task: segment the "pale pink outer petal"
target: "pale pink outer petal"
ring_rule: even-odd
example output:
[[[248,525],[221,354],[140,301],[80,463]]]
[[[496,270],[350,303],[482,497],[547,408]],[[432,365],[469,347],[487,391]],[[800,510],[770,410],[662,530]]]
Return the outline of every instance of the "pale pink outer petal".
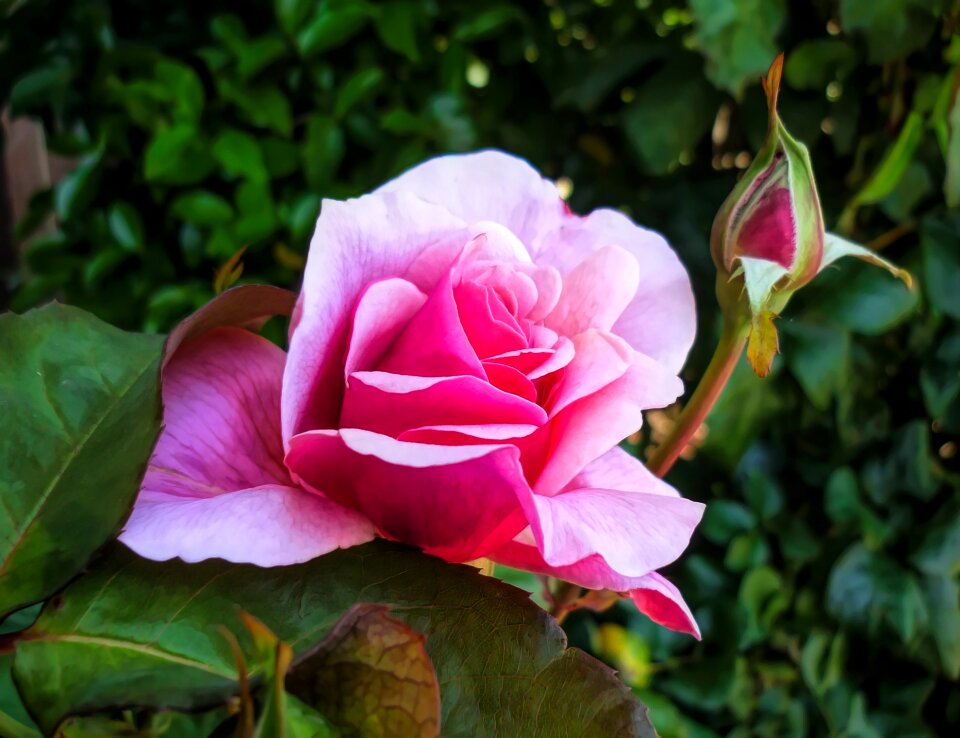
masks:
[[[588,329],[609,331],[637,295],[639,283],[639,265],[631,253],[615,245],[601,247],[591,253],[565,276],[558,303],[544,321],[545,325],[563,335],[574,336]]]
[[[587,487],[627,491],[639,491],[670,496],[680,495],[673,487],[657,478],[636,458],[622,448],[615,447],[585,467],[568,485],[571,489]]]
[[[382,186],[377,192],[412,192],[428,202],[437,203],[467,222],[492,221],[506,227],[529,248],[545,231],[552,230],[564,216],[566,207],[554,184],[545,179],[525,161],[500,151],[488,150],[474,153],[441,156],[422,163]]]
[[[617,210],[600,209],[583,218],[569,213],[555,186],[523,160],[499,151],[482,151],[477,153],[438,157],[415,167],[382,187],[378,192],[408,191],[440,206],[469,222],[492,220],[505,226],[520,238],[538,266],[552,266],[565,276],[596,249],[617,245],[634,255],[639,268],[639,291],[612,329],[636,349],[661,362],[676,374],[682,366],[695,336],[695,307],[690,280],[680,261],[661,235],[638,226]]]
[[[399,278],[393,278],[372,283],[364,290],[354,311],[344,368],[345,380],[352,372],[372,369],[396,338],[397,334],[426,302],[427,296],[411,283]]]
[[[626,216],[614,210],[599,209],[584,217],[568,216],[551,232],[543,232],[533,248],[533,259],[539,265],[552,265],[565,276],[593,251],[608,246],[618,246],[634,255],[639,268],[638,288],[636,295],[613,326],[612,332],[628,341],[637,350],[659,361],[676,374],[682,367],[694,339],[696,330],[695,302],[689,277],[676,255],[661,235],[636,225]]]
[[[622,376],[596,392],[574,402],[556,415],[531,441],[548,444],[541,451],[543,464],[533,488],[540,494],[555,494],[591,462],[605,453],[642,425],[642,410],[669,405],[682,391],[682,382],[659,363],[641,354],[634,354],[633,361]],[[532,444],[528,449],[537,453]]]
[[[567,566],[595,554],[601,555],[613,570],[626,576],[641,576],[673,562],[686,549],[693,532],[703,515],[704,505],[684,498],[652,493],[597,489],[575,489],[551,497],[531,493],[520,498],[536,542],[545,562],[552,566]]]
[[[622,339],[614,335],[591,329],[574,337],[572,342],[574,351],[571,361],[544,403],[545,408],[552,417],[575,402],[591,395],[620,378],[626,373],[634,359],[636,352]]]
[[[133,511],[119,539],[142,556],[161,560],[179,556],[189,562],[213,557],[265,566],[298,563],[339,548],[371,540],[374,528],[363,517],[331,501],[291,486],[291,480],[282,462],[283,453],[279,427],[280,385],[284,361],[284,352],[266,340],[240,328],[216,328],[182,346],[165,369],[163,387],[164,425]]]
[[[283,378],[282,427],[284,442],[303,429],[335,426],[343,387],[343,366],[350,317],[364,288],[371,282],[393,277],[401,277],[428,293],[456,259],[470,238],[465,222],[439,206],[430,204],[407,192],[368,195],[348,202],[324,200],[310,248],[286,367]]]
[[[659,625],[700,638],[700,631],[693,615],[678,589],[670,582],[657,572],[652,572],[639,577],[626,577],[616,572],[597,554],[568,566],[552,567],[545,563],[535,547],[515,540],[493,553],[490,558],[501,564],[559,578],[590,589],[606,589],[629,594],[639,610]]]
[[[442,446],[398,441],[390,437],[357,429],[334,431],[311,431],[293,437],[285,462],[302,483],[368,516],[383,536],[419,546],[430,553],[455,563],[480,558],[510,540],[527,524],[517,496],[529,490],[520,466],[517,448],[511,445]]]
[[[136,504],[120,540],[141,556],[155,560],[165,560],[176,557],[190,563],[217,557],[236,563],[250,563],[263,567],[290,565],[307,561],[337,549],[361,544],[374,539],[374,526],[360,514],[323,497],[298,488],[277,485],[256,487],[205,498],[185,498],[166,495],[152,495]]]

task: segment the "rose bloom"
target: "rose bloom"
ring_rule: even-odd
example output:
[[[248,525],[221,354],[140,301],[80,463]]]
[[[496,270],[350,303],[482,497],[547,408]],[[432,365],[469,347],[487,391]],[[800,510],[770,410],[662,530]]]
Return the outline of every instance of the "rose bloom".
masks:
[[[694,302],[687,274],[663,238],[610,209],[583,217],[570,213],[555,187],[521,159],[490,151],[432,159],[357,200],[323,202],[292,321],[289,354],[243,328],[216,328],[181,345],[164,372],[165,425],[121,540],[144,557],[193,562],[213,557],[265,566],[293,564],[380,537],[411,544],[453,563],[482,558],[593,587],[629,593],[641,611],[669,628],[698,635],[697,625],[676,588],[656,571],[681,555],[702,515],[703,505],[682,498],[617,444],[641,426],[643,410],[670,405],[683,391],[677,375],[695,335]]]

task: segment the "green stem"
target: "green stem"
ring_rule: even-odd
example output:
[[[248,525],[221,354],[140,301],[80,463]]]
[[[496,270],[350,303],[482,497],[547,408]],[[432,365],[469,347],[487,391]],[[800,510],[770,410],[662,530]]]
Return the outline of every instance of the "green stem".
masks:
[[[718,398],[739,360],[749,334],[749,323],[743,318],[725,319],[721,337],[709,364],[695,391],[666,440],[657,448],[648,463],[648,467],[658,478],[665,476],[701,425]]]

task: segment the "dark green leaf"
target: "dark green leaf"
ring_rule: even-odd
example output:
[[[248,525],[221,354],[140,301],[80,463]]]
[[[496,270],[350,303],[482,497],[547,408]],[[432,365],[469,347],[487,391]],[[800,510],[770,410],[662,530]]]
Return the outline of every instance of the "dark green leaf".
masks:
[[[313,17],[297,35],[296,43],[301,55],[305,58],[344,44],[361,29],[371,15],[371,8],[362,0],[321,0]]]
[[[785,18],[785,0],[740,0],[734,3],[713,2],[709,0],[691,0],[690,6],[696,23],[696,41],[708,60],[707,75],[715,85],[739,96],[748,81],[759,77],[769,66],[778,52],[775,39]]]
[[[55,206],[57,214],[62,220],[69,220],[75,217],[89,205],[96,195],[102,171],[100,153],[94,153],[83,158],[77,168],[70,172],[60,181],[55,190]]]
[[[21,316],[10,314],[0,316],[0,405],[4,420],[0,448],[0,500],[5,512],[0,518],[0,615],[47,597],[80,571],[93,553],[118,531],[138,490],[139,482],[160,427],[159,365],[162,345],[161,337],[124,333],[79,310],[54,304]]]
[[[364,736],[390,725],[390,732],[412,738],[435,738],[440,732],[440,692],[435,671],[425,646],[426,638],[404,623],[387,616],[387,607],[372,605],[358,605],[347,612],[324,639],[301,658],[286,681],[288,691],[314,708],[343,730],[346,736]]]
[[[335,108],[335,117],[341,118],[357,105],[373,95],[380,86],[384,80],[384,72],[378,68],[370,68],[361,70],[352,75],[342,86],[338,93]]]
[[[181,121],[194,124],[198,122],[202,114],[204,103],[204,88],[196,72],[186,64],[167,59],[157,62],[154,72],[156,77],[167,89],[174,108],[174,118]]]
[[[477,7],[477,12],[457,25],[453,33],[454,39],[464,43],[471,43],[491,36],[513,23],[523,23],[524,16],[519,8],[508,4],[502,4],[484,8]]]
[[[943,669],[951,679],[956,680],[960,675],[960,603],[960,587],[955,576],[933,575],[924,578],[923,586],[926,599],[926,604],[930,614],[930,630],[937,648]]]
[[[918,291],[909,289],[899,280],[893,278],[884,271],[873,266],[848,260],[836,264],[837,275],[832,282],[832,288],[817,304],[817,311],[832,323],[857,333],[876,335],[886,332],[908,319],[915,312],[919,299]]]
[[[924,290],[934,306],[947,315],[960,320],[960,290],[957,286],[960,282],[960,217],[954,215],[937,218],[927,218],[922,222],[921,237],[924,259],[923,264]]]
[[[723,545],[727,544],[736,534],[750,530],[756,525],[756,518],[752,512],[741,503],[729,500],[711,501],[707,506],[702,522],[698,530],[699,533],[715,543]]]
[[[456,567],[395,544],[379,542],[332,553],[302,565],[264,569],[213,561],[196,564],[146,562],[119,548],[96,570],[61,594],[59,607],[49,607],[17,650],[15,670],[27,704],[48,730],[69,712],[100,709],[119,704],[194,708],[221,702],[236,691],[235,662],[216,626],[223,625],[236,634],[249,655],[250,644],[238,619],[237,607],[252,614],[302,654],[348,609],[359,602],[379,602],[416,631],[430,634],[426,646],[442,686],[442,723],[453,736],[655,736],[644,711],[610,670],[578,651],[565,649],[565,636],[554,620],[530,602],[526,594],[465,567]]]
[[[118,201],[111,207],[108,218],[108,224],[111,232],[118,244],[128,251],[135,252],[141,250],[144,246],[144,227],[141,219],[135,208],[128,202]]]
[[[376,29],[379,37],[386,47],[405,56],[413,63],[418,63],[421,58],[421,54],[418,42],[418,29],[425,19],[422,3],[414,1],[395,0],[379,6],[376,16]]]
[[[40,734],[36,727],[24,708],[12,679],[13,653],[0,654],[0,736],[7,738],[40,738]]]
[[[226,224],[232,221],[234,217],[233,207],[223,198],[213,193],[201,190],[193,190],[185,193],[177,197],[171,205],[171,211],[178,217],[190,223],[206,226],[214,226]]]
[[[345,153],[344,137],[335,120],[329,116],[315,115],[308,121],[306,144],[304,148],[304,167],[307,183],[315,190],[321,189],[334,175]]]
[[[261,181],[268,179],[267,171],[261,150],[254,137],[242,131],[229,129],[225,131],[218,136],[213,145],[213,155],[223,168],[226,173],[239,177],[246,177],[254,180]]]
[[[203,141],[199,133],[192,125],[180,124],[158,131],[147,147],[144,157],[144,175],[149,181],[173,184],[187,184],[201,180],[211,171],[215,163],[210,153],[208,144]]]
[[[842,79],[855,67],[857,60],[856,50],[842,39],[813,39],[802,43],[792,50],[786,58],[784,73],[787,83],[793,88],[823,91],[830,82]]]
[[[802,387],[812,403],[818,408],[827,409],[836,395],[846,387],[849,369],[850,333],[832,326],[795,321],[784,321],[781,325],[781,349],[787,365]]]
[[[923,48],[935,27],[935,18],[929,10],[927,0],[840,0],[840,22],[845,30],[863,32],[867,39],[871,62],[888,62],[904,56],[917,49]]]
[[[624,111],[623,123],[628,139],[647,171],[653,174],[663,174],[675,169],[682,155],[688,156],[713,123],[720,97],[712,86],[705,82],[694,67],[687,64],[672,63],[648,79],[638,91],[635,99]]]

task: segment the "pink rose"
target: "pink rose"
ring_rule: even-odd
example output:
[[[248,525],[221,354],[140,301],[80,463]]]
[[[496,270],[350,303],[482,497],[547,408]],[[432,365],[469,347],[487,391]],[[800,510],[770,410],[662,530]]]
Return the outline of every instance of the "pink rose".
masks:
[[[182,346],[167,368],[164,390],[166,424],[122,540],[145,557],[194,561],[212,557],[267,566],[296,563],[379,536],[406,542],[455,563],[484,557],[590,587],[629,592],[641,610],[661,624],[697,635],[697,626],[676,588],[655,571],[680,556],[702,514],[703,505],[684,499],[616,445],[641,425],[643,410],[668,405],[683,391],[678,376],[696,330],[689,278],[665,240],[610,209],[581,217],[571,214],[554,187],[523,161],[495,151],[429,160],[364,198],[323,202],[292,324],[289,354],[239,328],[217,328]]]

